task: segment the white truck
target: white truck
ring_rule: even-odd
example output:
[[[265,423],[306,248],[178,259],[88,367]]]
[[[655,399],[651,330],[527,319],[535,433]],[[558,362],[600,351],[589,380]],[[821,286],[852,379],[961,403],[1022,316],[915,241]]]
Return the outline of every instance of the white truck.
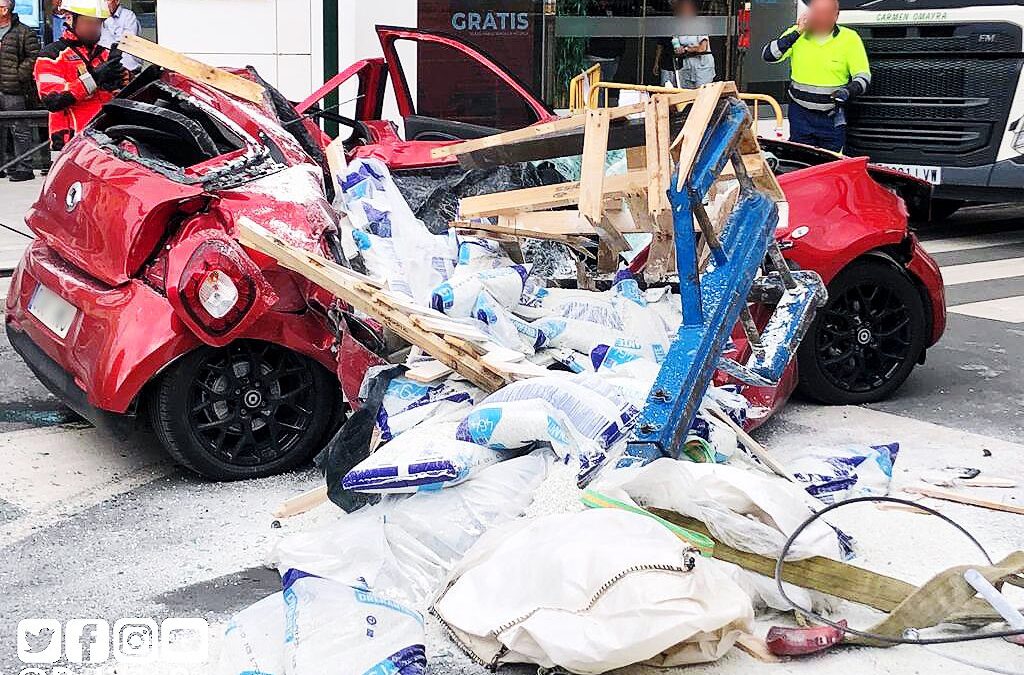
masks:
[[[966,202],[1024,201],[1024,83],[1021,76],[1023,62],[1024,6],[996,0],[841,0],[840,23],[858,31],[866,46],[873,73],[871,89],[850,105],[847,154],[868,156],[873,160],[934,183],[933,220],[948,216]]]

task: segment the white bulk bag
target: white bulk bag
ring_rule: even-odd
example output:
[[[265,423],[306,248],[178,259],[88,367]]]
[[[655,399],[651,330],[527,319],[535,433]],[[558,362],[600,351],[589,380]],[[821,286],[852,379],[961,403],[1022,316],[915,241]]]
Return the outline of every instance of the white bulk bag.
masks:
[[[486,664],[531,663],[547,668],[560,667],[575,673],[601,673],[643,661],[665,666],[713,661],[725,655],[741,632],[750,631],[754,611],[748,596],[713,559],[695,558],[684,543],[654,520],[625,511],[597,510],[521,521],[489,532],[474,546],[453,573],[453,582],[434,604],[434,612],[464,647]]]

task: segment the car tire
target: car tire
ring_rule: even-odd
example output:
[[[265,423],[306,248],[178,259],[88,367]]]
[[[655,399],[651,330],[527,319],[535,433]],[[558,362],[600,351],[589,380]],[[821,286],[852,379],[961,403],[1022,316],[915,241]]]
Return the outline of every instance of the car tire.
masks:
[[[819,312],[798,351],[799,392],[819,402],[832,405],[855,405],[880,401],[892,395],[907,379],[926,348],[928,325],[924,300],[908,275],[894,263],[881,259],[861,259],[848,266],[829,284],[829,301]]]
[[[201,348],[181,358],[155,384],[149,406],[153,429],[174,460],[193,471],[212,480],[231,481],[265,477],[283,472],[304,464],[321,449],[340,418],[341,395],[336,380],[319,364],[306,357],[272,343],[245,340],[235,342],[221,349]]]

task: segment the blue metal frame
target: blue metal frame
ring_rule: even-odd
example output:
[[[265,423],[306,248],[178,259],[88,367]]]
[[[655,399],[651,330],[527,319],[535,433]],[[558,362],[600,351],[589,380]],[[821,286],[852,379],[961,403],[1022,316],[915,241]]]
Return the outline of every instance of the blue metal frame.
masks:
[[[666,358],[619,466],[647,462],[663,456],[679,457],[684,441],[719,363],[722,352],[747,303],[749,293],[774,238],[779,212],[774,201],[755,187],[743,169],[737,170],[741,193],[721,235],[720,248],[712,247],[713,260],[702,277],[698,268],[692,207],[703,202],[710,188],[731,158],[739,161],[738,142],[750,122],[747,107],[737,99],[726,99],[717,112],[717,118],[707,129],[690,177],[681,190],[674,185],[668,194],[672,207],[683,319],[677,337]],[[806,328],[820,295],[813,284],[789,295],[795,311],[785,311],[772,326],[781,337],[769,363],[756,363],[758,380],[771,380],[784,369]]]

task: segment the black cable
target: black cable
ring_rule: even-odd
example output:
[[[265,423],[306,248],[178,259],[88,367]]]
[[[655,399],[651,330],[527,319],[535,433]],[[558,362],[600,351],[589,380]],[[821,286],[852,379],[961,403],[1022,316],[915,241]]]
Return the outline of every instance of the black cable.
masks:
[[[26,233],[7,225],[0,222],[0,228],[8,230],[14,233],[18,234],[31,240],[35,239],[34,235]]]
[[[785,590],[782,578],[782,572],[785,559],[796,540],[804,530],[827,513],[842,507],[864,502],[878,503],[882,502],[898,504],[919,509],[937,517],[949,524],[966,536],[982,553],[990,565],[994,564],[990,556],[982,544],[962,526],[947,516],[936,510],[913,501],[890,497],[869,497],[855,498],[833,504],[812,515],[796,528],[783,547],[776,564],[774,578],[778,590],[784,600],[795,610],[815,620],[844,632],[867,639],[895,645],[908,644],[921,645],[950,644],[996,638],[1014,637],[1024,635],[1024,630],[997,631],[971,635],[930,638],[896,638],[854,629],[830,620],[812,610],[801,607],[789,597]]]

